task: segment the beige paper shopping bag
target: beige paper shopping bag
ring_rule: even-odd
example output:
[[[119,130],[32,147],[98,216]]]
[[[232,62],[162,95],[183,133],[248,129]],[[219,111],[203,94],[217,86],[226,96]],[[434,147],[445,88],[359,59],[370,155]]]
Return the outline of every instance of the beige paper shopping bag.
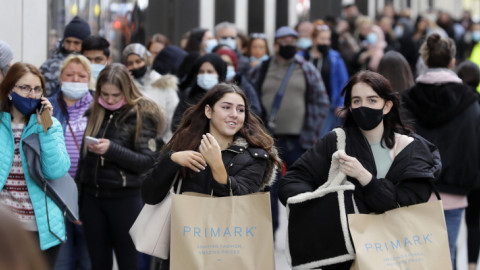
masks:
[[[380,214],[348,214],[350,231],[356,251],[356,259],[352,269],[365,270],[395,270],[399,269],[406,270],[425,270],[440,269],[445,270],[452,269],[446,225],[441,201],[434,201],[395,209]]]
[[[259,269],[266,270],[275,269],[272,224],[269,193],[256,193],[251,195],[220,197],[208,197],[188,195],[173,195],[171,222],[171,245],[170,266],[172,270],[199,269],[207,269],[211,270],[218,269],[238,270]]]

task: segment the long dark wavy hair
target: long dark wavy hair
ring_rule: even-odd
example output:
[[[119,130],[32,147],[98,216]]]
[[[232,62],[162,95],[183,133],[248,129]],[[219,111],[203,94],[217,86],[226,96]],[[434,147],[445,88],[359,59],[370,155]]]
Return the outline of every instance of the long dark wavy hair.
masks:
[[[205,114],[205,108],[208,104],[212,108],[225,95],[229,93],[234,93],[241,96],[245,104],[245,118],[243,127],[236,133],[246,139],[250,146],[265,149],[268,153],[272,161],[276,164],[278,168],[282,168],[282,163],[278,158],[273,149],[274,145],[274,140],[266,131],[260,119],[254,114],[250,112],[245,93],[237,85],[224,83],[220,83],[207,92],[207,94],[195,105],[186,110],[180,125],[169,142],[164,146],[163,151],[184,151],[189,150],[198,151],[203,134],[209,132],[209,120]],[[187,173],[187,168],[182,168],[184,177]]]
[[[400,103],[389,82],[385,77],[377,73],[369,71],[361,71],[352,76],[341,93],[345,95],[344,104],[344,109],[346,112],[346,117],[343,127],[358,127],[354,120],[350,109],[351,105],[352,90],[353,86],[359,83],[364,83],[370,86],[380,97],[386,101],[392,101],[392,107],[389,113],[383,116],[384,131],[382,137],[382,146],[384,142],[386,146],[391,149],[395,143],[395,132],[401,134],[409,135],[413,132],[411,128],[403,123],[400,114]]]

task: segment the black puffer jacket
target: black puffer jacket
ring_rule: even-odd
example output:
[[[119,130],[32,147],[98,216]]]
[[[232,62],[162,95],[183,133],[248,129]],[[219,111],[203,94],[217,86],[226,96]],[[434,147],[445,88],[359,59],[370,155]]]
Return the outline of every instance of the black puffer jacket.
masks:
[[[232,191],[234,195],[243,195],[261,191],[264,187],[272,184],[276,176],[277,168],[269,158],[268,154],[264,149],[258,148],[250,147],[244,138],[238,136],[228,149],[222,151],[222,157],[228,176]],[[182,167],[172,161],[168,153],[163,153],[152,171],[148,175],[145,180],[142,187],[142,196],[146,204],[157,204],[166,196],[177,172]],[[195,192],[205,194],[211,194],[213,189],[213,196],[228,196],[230,193],[230,184],[223,185],[214,180],[209,165],[205,170],[198,173],[193,177],[188,176],[182,181],[181,192]]]
[[[110,145],[107,151],[104,155],[100,156],[87,150],[86,156],[82,156],[80,159],[76,177],[76,181],[80,184],[82,192],[86,192],[95,196],[107,198],[139,195],[143,177],[141,176],[152,167],[155,161],[156,156],[163,143],[157,134],[156,125],[158,118],[146,113],[142,119],[142,126],[137,143],[135,144],[136,113],[134,109],[122,108],[116,111],[111,111],[105,110],[105,116],[98,134],[94,137],[101,138],[105,138],[110,140]]]
[[[428,201],[433,189],[432,182],[440,173],[441,165],[439,153],[435,146],[416,134],[411,135],[414,140],[403,149],[395,158],[384,180],[376,178],[376,168],[373,155],[367,141],[358,128],[344,128],[346,135],[346,153],[358,159],[363,166],[372,174],[373,178],[370,183],[362,187],[356,179],[348,177],[349,181],[355,185],[354,197],[360,212],[365,213],[375,212],[380,213],[402,206],[410,205]],[[301,193],[314,191],[327,180],[333,153],[337,151],[336,142],[336,133],[332,131],[323,137],[316,145],[301,156],[292,166],[281,180],[278,193],[280,201],[285,205],[288,198]]]

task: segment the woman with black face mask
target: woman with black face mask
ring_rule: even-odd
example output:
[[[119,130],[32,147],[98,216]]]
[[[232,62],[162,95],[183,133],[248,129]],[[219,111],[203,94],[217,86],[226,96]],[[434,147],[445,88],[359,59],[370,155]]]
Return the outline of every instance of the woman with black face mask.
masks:
[[[436,147],[421,137],[415,134],[402,122],[399,112],[399,101],[393,91],[389,82],[380,74],[368,71],[363,71],[353,76],[342,91],[345,95],[344,109],[346,115],[344,124],[342,128],[345,132],[346,149],[334,157],[333,153],[337,151],[337,136],[335,132],[330,132],[317,142],[315,146],[300,157],[288,170],[280,182],[278,193],[280,201],[285,205],[288,198],[301,193],[314,191],[327,181],[332,158],[338,158],[340,171],[347,176],[347,180],[355,185],[354,200],[360,213],[381,213],[398,207],[427,202],[433,190],[432,182],[440,172],[441,165],[439,153]],[[350,269],[352,260],[333,266],[337,269]],[[305,251],[310,250],[309,246],[305,244]],[[327,267],[321,269],[332,269]]]
[[[312,63],[320,72],[328,94],[330,103],[330,111],[322,128],[321,135],[322,136],[341,124],[343,120],[340,114],[344,102],[344,98],[341,93],[343,87],[347,82],[349,77],[347,69],[344,61],[338,52],[330,48],[331,42],[331,37],[332,33],[328,25],[327,25],[321,20],[314,21],[314,29],[312,33],[312,46],[299,53],[301,55],[308,61]]]
[[[153,62],[153,60],[150,53],[144,45],[138,43],[134,43],[129,45],[123,50],[122,57],[123,62],[133,78],[135,85],[143,94],[156,102],[161,108],[165,116],[166,126],[162,134],[162,138],[164,142],[168,142],[172,136],[171,127],[173,116],[176,108],[179,102],[178,87],[178,79],[175,75],[169,74],[162,75],[150,67]]]

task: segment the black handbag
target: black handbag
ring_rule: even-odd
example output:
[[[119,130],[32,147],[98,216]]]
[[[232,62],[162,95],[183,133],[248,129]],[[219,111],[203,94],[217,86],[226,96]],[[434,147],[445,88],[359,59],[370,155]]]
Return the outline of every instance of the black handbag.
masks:
[[[287,199],[288,229],[286,248],[287,260],[294,269],[306,269],[335,267],[335,265],[348,264],[355,259],[354,247],[349,232],[347,214],[352,213],[358,213],[353,196],[355,186],[347,180],[345,175],[339,169],[338,151],[345,151],[345,134],[342,128],[333,129],[337,134],[337,152],[333,153],[328,179],[325,183],[314,191],[302,193]]]
[[[77,186],[73,178],[68,173],[58,179],[52,180],[48,180],[44,177],[41,166],[40,142],[39,139],[38,134],[34,133],[23,139],[22,147],[26,161],[27,161],[29,175],[33,179],[36,184],[42,188],[45,194],[45,202],[48,224],[49,229],[52,234],[61,241],[64,242],[50,229],[49,214],[47,202],[47,196],[51,198],[64,214],[67,219],[73,222],[79,220],[78,199],[78,191]]]

